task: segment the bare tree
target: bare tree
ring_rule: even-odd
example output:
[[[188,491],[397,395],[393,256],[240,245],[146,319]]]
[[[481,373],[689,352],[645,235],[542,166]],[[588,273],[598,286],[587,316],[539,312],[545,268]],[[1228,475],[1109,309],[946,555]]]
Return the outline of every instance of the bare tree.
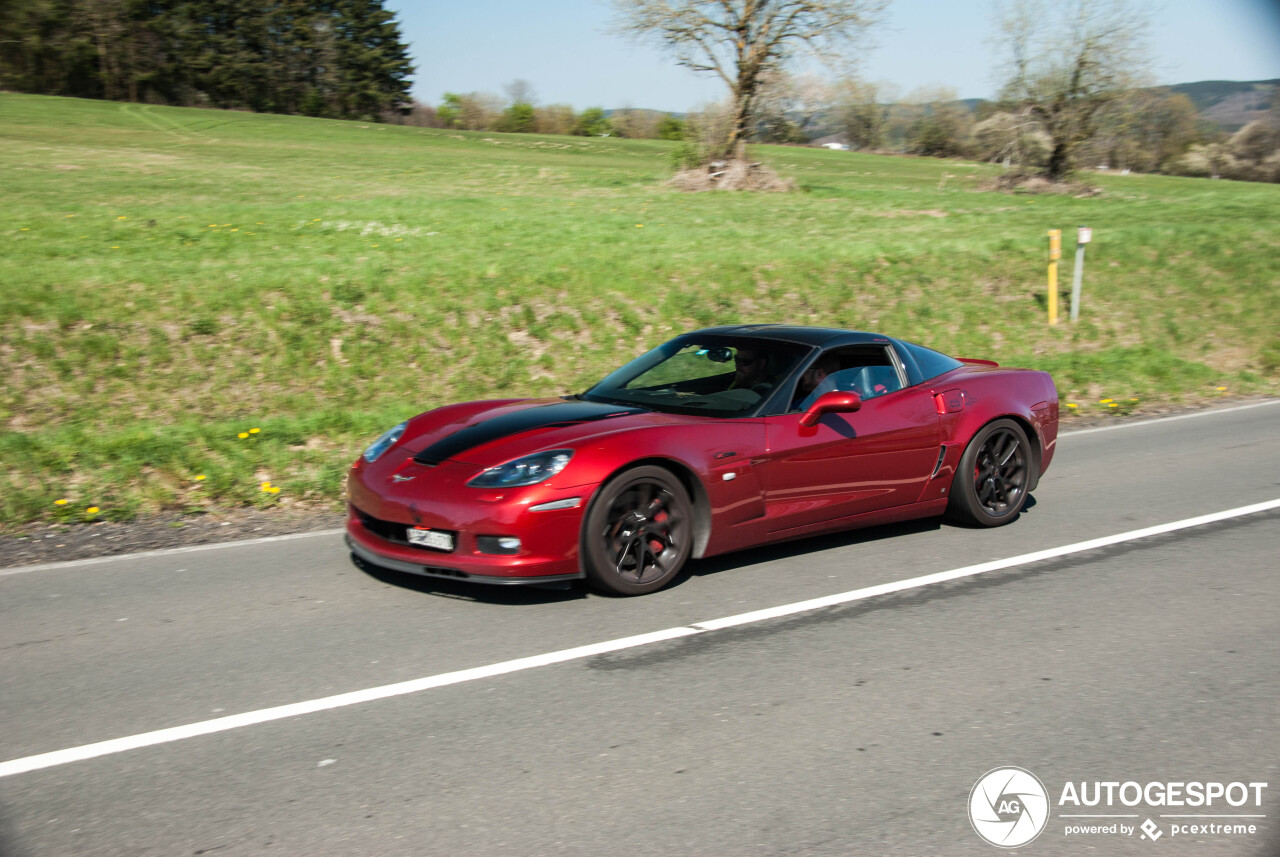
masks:
[[[536,97],[534,89],[531,83],[524,79],[516,79],[503,86],[511,104],[527,104],[532,105],[536,103]]]
[[[1132,0],[1061,0],[1053,4],[1040,0],[1013,0],[999,12],[999,38],[1008,52],[1006,97],[1039,122],[1052,143],[1044,174],[1055,181],[1070,173],[1075,149],[1094,134],[1100,111],[1128,91],[1148,63],[1146,40],[1150,16]]]
[[[832,109],[833,89],[830,83],[822,78],[811,74],[790,75],[784,72],[774,72],[763,78],[756,100],[756,139],[772,142],[803,142],[808,140],[819,118]]]
[[[834,118],[848,145],[855,149],[872,150],[883,146],[889,115],[887,104],[893,97],[885,92],[888,85],[850,77],[839,81],[836,86]]]
[[[760,88],[769,75],[781,71],[798,50],[806,50],[826,60],[843,59],[843,52],[856,45],[883,10],[888,0],[614,0],[621,31],[639,38],[657,40],[673,53],[678,63],[697,72],[714,73],[726,83],[731,93],[732,119],[720,154],[738,158],[744,155],[743,146],[754,125]]]

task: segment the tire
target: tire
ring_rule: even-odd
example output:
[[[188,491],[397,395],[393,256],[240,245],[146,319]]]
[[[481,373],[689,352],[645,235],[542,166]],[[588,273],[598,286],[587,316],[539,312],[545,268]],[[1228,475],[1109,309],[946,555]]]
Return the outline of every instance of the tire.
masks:
[[[692,537],[692,507],[686,490],[669,470],[654,466],[641,466],[622,472],[607,482],[598,493],[584,519],[582,537],[582,547],[588,580],[596,588],[609,594],[627,596],[646,594],[666,586],[678,575],[691,553]]]
[[[973,438],[964,452],[952,484],[948,512],[949,517],[964,523],[985,527],[1002,526],[1016,518],[1027,500],[1027,487],[1030,483],[1030,468],[1034,459],[1024,430],[1013,420],[999,419],[984,426]]]

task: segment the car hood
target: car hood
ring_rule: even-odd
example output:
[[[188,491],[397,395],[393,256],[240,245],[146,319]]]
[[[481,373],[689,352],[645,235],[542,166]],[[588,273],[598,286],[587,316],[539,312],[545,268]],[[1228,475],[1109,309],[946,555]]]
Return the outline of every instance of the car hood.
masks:
[[[456,419],[441,423],[436,420],[426,420],[419,426],[411,423],[405,445],[419,464],[433,466],[454,460],[487,468],[519,456],[544,449],[575,445],[593,436],[641,426],[670,422],[674,417],[628,406],[559,399],[539,399],[480,403],[478,409],[468,409]]]

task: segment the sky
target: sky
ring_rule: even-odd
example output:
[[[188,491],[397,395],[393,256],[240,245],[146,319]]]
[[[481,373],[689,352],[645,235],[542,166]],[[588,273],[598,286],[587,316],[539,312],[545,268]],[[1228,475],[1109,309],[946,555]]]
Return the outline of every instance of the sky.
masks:
[[[437,106],[445,92],[487,92],[504,97],[504,86],[517,78],[530,82],[538,104],[567,104],[578,110],[591,106],[688,112],[725,97],[727,89],[720,79],[683,70],[658,48],[638,45],[609,31],[614,12],[604,0],[386,0],[384,7],[395,12],[416,67],[411,93],[418,101]],[[995,0],[891,0],[885,21],[871,33],[872,44],[863,53],[859,74],[867,79],[888,82],[903,96],[918,88],[948,87],[962,98],[993,97],[998,93],[998,50],[992,43]],[[1152,28],[1154,83],[1167,84],[1208,80],[1255,80],[1280,78],[1280,0],[1158,0]]]

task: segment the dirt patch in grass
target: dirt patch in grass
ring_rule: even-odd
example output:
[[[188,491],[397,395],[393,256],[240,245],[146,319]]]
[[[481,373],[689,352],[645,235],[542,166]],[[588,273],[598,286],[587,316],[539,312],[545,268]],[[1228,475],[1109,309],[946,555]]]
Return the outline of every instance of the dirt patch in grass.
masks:
[[[979,190],[993,190],[1012,193],[1065,195],[1077,198],[1087,198],[1102,194],[1101,188],[1074,181],[1051,181],[1039,175],[1029,175],[1021,173],[1005,173],[980,184]]]
[[[737,159],[729,161],[714,161],[707,165],[680,170],[667,184],[677,189],[690,192],[718,190],[743,190],[773,192],[784,192],[796,190],[795,181],[780,176],[769,167],[761,163]]]

